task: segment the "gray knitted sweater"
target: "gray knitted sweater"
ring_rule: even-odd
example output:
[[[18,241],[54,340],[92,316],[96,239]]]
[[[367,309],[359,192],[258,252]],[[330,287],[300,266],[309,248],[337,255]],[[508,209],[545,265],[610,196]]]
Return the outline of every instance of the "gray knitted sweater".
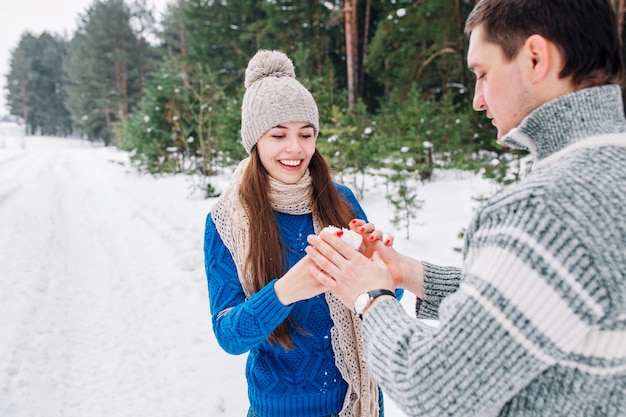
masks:
[[[439,318],[441,327],[432,328],[405,314],[401,305],[392,299],[379,302],[365,316],[363,334],[367,360],[384,391],[410,416],[626,416],[626,125],[619,86],[613,85],[584,89],[548,102],[530,114],[519,126],[503,139],[512,146],[527,148],[534,157],[534,169],[524,180],[492,198],[475,216],[466,237],[462,269],[438,267],[425,262],[425,297],[418,305],[418,317]]]

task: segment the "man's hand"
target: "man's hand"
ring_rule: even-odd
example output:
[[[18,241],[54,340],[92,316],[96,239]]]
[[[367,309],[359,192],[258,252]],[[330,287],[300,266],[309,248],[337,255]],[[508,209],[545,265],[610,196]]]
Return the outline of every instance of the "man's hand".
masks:
[[[307,239],[311,246],[307,247],[306,251],[313,264],[309,269],[312,275],[322,284],[329,289],[349,308],[353,309],[355,300],[359,294],[375,289],[389,289],[394,291],[395,287],[392,275],[389,269],[376,253],[370,259],[356,251],[338,237],[332,234],[322,232],[319,236],[311,235]]]

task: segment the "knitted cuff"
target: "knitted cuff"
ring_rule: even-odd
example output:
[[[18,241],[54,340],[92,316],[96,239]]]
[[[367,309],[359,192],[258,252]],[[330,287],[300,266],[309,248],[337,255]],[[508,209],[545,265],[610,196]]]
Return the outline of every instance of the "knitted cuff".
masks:
[[[439,306],[443,299],[448,295],[456,291],[459,287],[460,283],[461,269],[456,267],[441,267],[423,261],[424,275],[424,300],[416,299],[416,317],[422,319],[437,319]]]
[[[251,297],[248,302],[253,303],[252,308],[259,313],[257,317],[260,323],[269,323],[274,324],[282,322],[286,318],[293,308],[293,305],[285,306],[279,300],[274,289],[274,284],[278,281],[275,279]]]

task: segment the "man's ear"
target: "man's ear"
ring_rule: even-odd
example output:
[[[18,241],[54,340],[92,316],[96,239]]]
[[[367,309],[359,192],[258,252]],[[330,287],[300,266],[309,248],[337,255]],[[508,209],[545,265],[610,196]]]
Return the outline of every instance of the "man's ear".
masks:
[[[527,55],[527,62],[532,81],[536,83],[547,80],[552,80],[557,78],[562,66],[562,59],[558,48],[551,42],[542,36],[536,34],[530,36],[526,41],[523,47]]]

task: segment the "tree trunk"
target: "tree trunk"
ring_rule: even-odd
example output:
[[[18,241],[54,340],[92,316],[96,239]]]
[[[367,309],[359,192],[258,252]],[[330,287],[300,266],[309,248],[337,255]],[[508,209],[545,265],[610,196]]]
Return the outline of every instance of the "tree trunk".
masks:
[[[126,65],[122,62],[115,62],[116,83],[119,95],[118,109],[118,113],[121,121],[127,120],[128,115],[128,95],[127,74]]]
[[[344,0],[345,33],[346,53],[347,76],[348,86],[348,108],[352,109],[356,102],[358,87],[358,39],[357,4],[357,0]]]
[[[370,4],[370,0],[366,0],[365,11],[365,15],[363,35],[363,39],[362,58],[361,60],[362,64],[359,71],[359,86],[358,97],[364,97],[365,81],[365,68],[367,56],[370,22],[371,17],[370,12],[371,7]]]
[[[23,104],[22,111],[25,130],[26,135],[28,135],[28,129],[29,123],[28,118],[29,114],[28,107],[28,103],[26,90],[26,86],[22,84],[21,89]]]
[[[182,72],[186,75],[188,72],[186,61],[187,56],[186,49],[185,30],[182,17],[182,12],[179,7],[177,10],[178,33],[179,37],[179,41],[180,53],[182,58]]]
[[[464,34],[464,26],[465,26],[463,17],[461,1],[459,0],[455,0],[455,11],[457,19],[457,26],[459,37],[458,36],[459,41],[458,45],[460,54],[463,59],[459,60],[460,71],[461,77],[461,82],[464,86],[468,86],[468,80],[466,75],[468,71],[465,71],[467,65],[465,60],[466,54],[466,46],[467,46]]]

